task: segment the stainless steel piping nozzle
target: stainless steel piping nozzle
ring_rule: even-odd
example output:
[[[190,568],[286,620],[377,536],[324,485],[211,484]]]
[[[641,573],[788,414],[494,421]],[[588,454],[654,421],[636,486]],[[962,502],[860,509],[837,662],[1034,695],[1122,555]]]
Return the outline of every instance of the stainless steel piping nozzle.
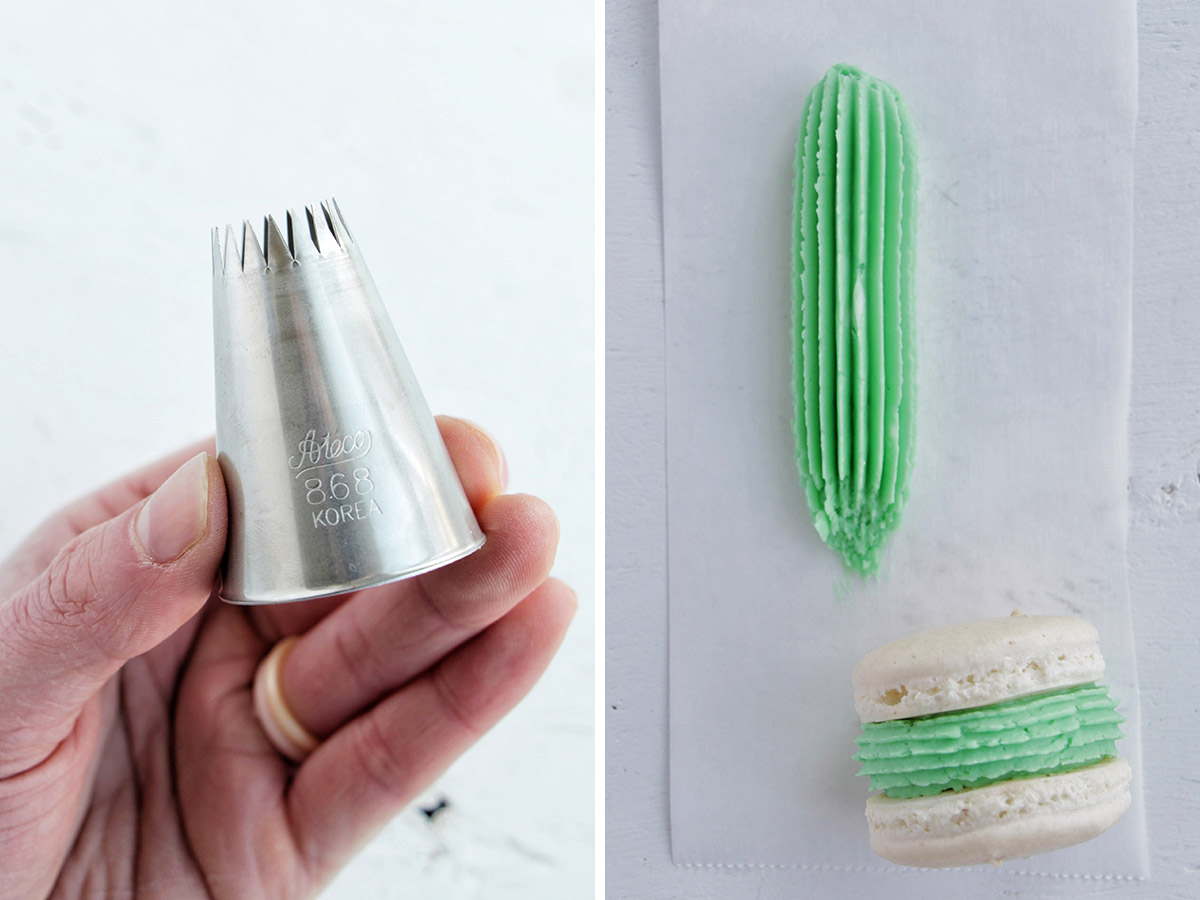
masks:
[[[481,546],[484,539],[435,424],[362,257],[335,200],[287,214],[286,231],[268,216],[261,246],[249,221],[237,230],[227,225],[223,253],[219,229],[213,229],[214,329],[218,457],[229,494],[229,532],[220,596],[233,604],[269,604],[322,597],[412,576],[459,559]]]

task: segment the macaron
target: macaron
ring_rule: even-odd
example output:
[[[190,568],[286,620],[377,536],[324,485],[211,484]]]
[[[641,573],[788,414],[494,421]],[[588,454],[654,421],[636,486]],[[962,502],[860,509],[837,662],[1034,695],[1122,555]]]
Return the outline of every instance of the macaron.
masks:
[[[1014,615],[1009,617],[968,622],[910,635],[874,650],[861,660],[853,672],[855,707],[863,726],[855,756],[874,791],[866,805],[871,847],[877,855],[904,866],[945,867],[1002,862],[1080,843],[1098,835],[1118,821],[1130,805],[1131,766],[1115,754],[1122,718],[1107,687],[1096,683],[1105,673],[1098,633],[1089,622],[1072,617]]]

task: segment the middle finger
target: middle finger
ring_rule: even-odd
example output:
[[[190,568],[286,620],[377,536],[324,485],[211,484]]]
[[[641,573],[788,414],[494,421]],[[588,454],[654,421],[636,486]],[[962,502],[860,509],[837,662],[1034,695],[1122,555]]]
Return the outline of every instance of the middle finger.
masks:
[[[467,421],[447,416],[437,416],[437,426],[472,509],[479,510],[505,489],[503,455],[498,446],[486,432]],[[306,632],[355,594],[343,594],[298,603],[280,604],[247,607],[248,615],[260,635],[269,642],[279,641],[284,636]],[[378,602],[381,597],[394,599],[400,589],[394,585],[384,588],[366,590]]]
[[[547,504],[529,495],[504,495],[483,506],[478,517],[488,540],[479,551],[451,565],[416,578],[358,592],[296,642],[280,669],[281,691],[294,716],[320,739],[425,669],[503,615],[547,579],[553,562],[558,538],[558,523]]]

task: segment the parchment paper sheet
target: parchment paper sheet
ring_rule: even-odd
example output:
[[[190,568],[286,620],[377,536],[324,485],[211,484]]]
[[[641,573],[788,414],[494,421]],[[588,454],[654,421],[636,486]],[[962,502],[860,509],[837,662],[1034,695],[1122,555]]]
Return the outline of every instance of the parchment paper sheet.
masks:
[[[863,807],[869,788],[851,758],[859,725],[852,707],[851,667],[870,648],[914,630],[1010,612],[1083,615],[1099,628],[1111,687],[1128,719],[1119,749],[1140,774],[1138,695],[1124,563],[1131,297],[1132,149],[1136,112],[1136,26],[1134,3],[776,2],[731,3],[660,0],[667,348],[671,827],[675,861],[684,864],[887,867],[869,851]],[[908,102],[919,140],[917,272],[918,405],[916,461],[904,523],[889,543],[880,577],[868,581],[847,572],[814,531],[793,462],[791,426],[789,256],[794,144],[805,96],[829,65],[852,63],[894,84]],[[1004,866],[1003,872],[1145,876],[1147,863],[1139,774],[1132,809],[1115,829],[1088,844]]]

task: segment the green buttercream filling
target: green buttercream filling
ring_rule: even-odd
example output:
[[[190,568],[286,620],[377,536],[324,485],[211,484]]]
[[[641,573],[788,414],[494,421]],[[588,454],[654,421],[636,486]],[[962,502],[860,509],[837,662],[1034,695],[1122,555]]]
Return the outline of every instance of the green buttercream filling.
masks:
[[[1118,726],[1125,719],[1116,710],[1116,701],[1108,695],[1108,688],[1094,683],[1006,701],[984,707],[866,725],[856,742],[861,748],[852,758],[863,763],[859,775],[869,775],[871,790],[883,790],[888,797],[907,798],[977,787],[1022,776],[1053,773],[1078,768],[1116,755],[1115,740],[1123,736]]]
[[[800,125],[796,156],[792,252],[794,419],[795,453],[801,481],[818,535],[840,554],[849,568],[868,574],[878,570],[882,542],[898,523],[907,496],[914,433],[914,287],[916,152],[913,130],[903,101],[892,86],[848,65],[835,65],[810,92]]]

